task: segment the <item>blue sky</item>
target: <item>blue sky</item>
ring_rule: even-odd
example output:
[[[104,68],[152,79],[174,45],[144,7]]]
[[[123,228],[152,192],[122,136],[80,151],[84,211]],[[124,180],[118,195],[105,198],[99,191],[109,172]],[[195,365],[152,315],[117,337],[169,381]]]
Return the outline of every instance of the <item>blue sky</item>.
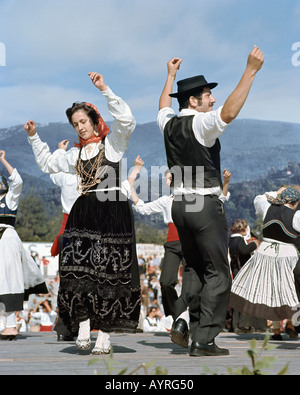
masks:
[[[5,66],[0,66],[0,128],[25,123],[29,118],[41,123],[66,121],[65,110],[75,101],[89,101],[95,103],[106,120],[110,120],[105,101],[90,82],[87,72],[96,71],[103,74],[106,82],[115,92],[129,103],[138,123],[156,121],[159,97],[165,81],[168,60],[175,55],[184,59],[177,78],[181,79],[203,73],[209,81],[217,81],[220,85],[213,91],[218,105],[222,105],[237,84],[245,68],[247,57],[254,44],[258,45],[265,53],[265,64],[256,79],[248,100],[239,117],[246,118],[287,121],[300,123],[300,66],[292,63],[292,57],[300,62],[300,43],[298,51],[292,50],[293,43],[300,42],[300,0],[214,0],[208,1],[194,0],[49,0],[0,0],[0,50],[0,65],[4,55],[1,49],[5,46]],[[172,106],[177,110],[175,99]]]

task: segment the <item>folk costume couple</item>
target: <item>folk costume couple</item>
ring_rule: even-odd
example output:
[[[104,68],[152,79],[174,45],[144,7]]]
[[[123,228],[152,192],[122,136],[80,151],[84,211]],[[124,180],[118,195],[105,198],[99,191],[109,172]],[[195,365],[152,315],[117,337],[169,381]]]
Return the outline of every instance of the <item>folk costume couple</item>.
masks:
[[[51,154],[48,145],[39,139],[34,122],[29,121],[25,126],[37,162],[42,171],[48,173],[64,172],[77,173],[82,194],[76,201],[70,213],[62,241],[60,259],[61,282],[58,298],[60,316],[73,332],[79,331],[76,345],[82,349],[90,348],[90,329],[98,329],[99,333],[93,353],[109,352],[110,345],[109,332],[116,331],[135,332],[138,323],[140,306],[139,278],[135,247],[132,211],[127,199],[120,194],[119,163],[127,148],[129,137],[135,127],[135,121],[127,104],[107,87],[102,76],[96,73],[90,73],[91,80],[107,100],[109,110],[114,119],[109,133],[95,108],[87,103],[75,104],[67,112],[68,118],[80,137],[80,147],[74,147],[68,151],[58,150]],[[207,83],[203,75],[178,81],[178,93],[172,94],[174,80],[182,62],[180,58],[173,58],[168,64],[168,77],[159,102],[158,124],[164,136],[169,169],[181,169],[173,175],[174,197],[172,208],[172,217],[178,232],[190,280],[186,302],[189,307],[191,336],[192,342],[189,354],[195,356],[229,354],[228,350],[220,349],[214,340],[223,328],[229,300],[231,281],[227,256],[228,239],[227,226],[223,203],[218,198],[222,191],[222,181],[220,169],[220,147],[219,138],[228,126],[238,115],[245,102],[256,75],[262,66],[264,60],[262,52],[255,46],[249,55],[245,71],[238,85],[222,107],[213,110],[214,100],[211,91],[218,83]],[[180,107],[180,113],[177,117],[171,107],[172,97],[177,97]],[[204,181],[197,184],[197,168],[204,168]],[[192,177],[184,177],[183,171],[188,166]],[[110,172],[105,171],[113,168],[114,182],[109,182]],[[114,192],[115,199],[105,199],[105,194]],[[179,331],[185,337],[187,328],[180,326]]]

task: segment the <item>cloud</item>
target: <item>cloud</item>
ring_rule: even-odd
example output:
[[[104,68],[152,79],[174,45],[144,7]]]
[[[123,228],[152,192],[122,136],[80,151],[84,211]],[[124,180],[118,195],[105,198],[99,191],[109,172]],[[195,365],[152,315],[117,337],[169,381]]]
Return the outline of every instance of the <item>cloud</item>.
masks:
[[[59,86],[37,85],[18,85],[13,87],[5,87],[1,89],[1,96],[5,99],[0,101],[0,127],[11,125],[22,124],[31,119],[37,122],[68,122],[64,111],[75,101],[84,101],[84,93],[75,89],[66,89]],[[93,95],[91,100],[98,104],[101,94],[97,96]]]
[[[40,0],[21,1],[15,0],[13,9],[4,4],[0,5],[0,15],[8,15],[1,22],[1,31],[6,31],[6,39],[15,68],[18,72],[36,65],[35,76],[41,78],[45,70],[39,68],[43,66],[48,74],[57,70],[68,70],[70,66],[75,69],[97,64],[119,68],[132,68],[135,73],[150,75],[161,70],[161,58],[168,60],[169,56],[190,56],[191,63],[202,54],[203,59],[208,58],[219,59],[234,52],[238,44],[230,45],[214,33],[214,24],[210,21],[215,7],[197,3],[191,0],[194,6],[188,6],[181,0],[154,0],[148,1],[132,0],[128,1],[112,0],[108,1],[88,0],[84,2],[76,0],[53,1],[41,4]]]
[[[283,102],[281,107],[287,110],[274,111],[269,104],[284,87],[286,79],[296,90],[299,70],[291,70],[291,46],[289,30],[295,31],[292,12],[300,13],[300,1],[290,7],[291,1],[287,0],[286,12],[277,2],[270,4],[256,0],[210,2],[199,0],[108,0],[52,0],[48,2],[37,0],[12,0],[0,3],[0,41],[6,46],[6,67],[0,67],[0,127],[7,126],[28,114],[44,122],[63,120],[65,107],[76,100],[101,100],[86,75],[90,70],[103,73],[106,81],[114,91],[129,103],[139,122],[155,121],[159,96],[165,81],[167,61],[174,56],[183,57],[183,63],[177,79],[204,73],[208,79],[220,82],[217,93],[218,103],[222,104],[241,76],[249,53],[254,43],[261,45],[266,52],[264,70],[258,80],[264,92],[264,104],[253,103],[244,114],[254,117],[265,108],[268,119],[279,114],[288,114],[288,104]],[[271,87],[271,77],[278,80],[276,92]],[[296,93],[292,92],[294,103],[298,103]],[[281,74],[274,72],[275,67]],[[256,92],[256,86],[250,96]],[[16,107],[18,115],[16,120]]]

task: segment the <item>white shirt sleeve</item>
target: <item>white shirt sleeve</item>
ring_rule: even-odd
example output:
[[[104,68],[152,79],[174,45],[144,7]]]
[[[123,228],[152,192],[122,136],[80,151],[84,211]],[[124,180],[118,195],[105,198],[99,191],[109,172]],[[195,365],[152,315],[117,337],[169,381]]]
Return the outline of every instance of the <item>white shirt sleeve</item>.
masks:
[[[114,94],[109,87],[106,91],[102,91],[103,96],[107,99],[108,109],[114,120],[111,125],[110,129],[111,129],[110,133],[107,135],[105,143],[105,153],[107,159],[113,162],[117,162],[121,160],[128,147],[129,138],[136,126],[136,122],[134,116],[133,116],[129,106],[125,102],[124,100]]]
[[[134,209],[139,213],[143,215],[148,215],[160,213],[163,214],[164,223],[167,224],[173,222],[172,216],[171,213],[171,209],[173,200],[172,196],[169,196],[165,195],[151,202],[146,203],[141,199],[140,198],[136,205],[133,205]]]
[[[22,190],[23,183],[22,179],[17,170],[17,169],[14,168],[12,173],[8,179],[9,189],[9,190],[5,197],[5,200],[8,208],[13,211],[17,209],[18,208],[19,200]]]
[[[128,181],[129,180],[126,180],[121,183],[121,191],[129,200],[131,197],[131,187]]]
[[[62,211],[67,214],[69,214],[73,205],[76,200],[80,195],[79,191],[77,189],[77,178],[75,174],[72,174],[61,172],[58,173],[50,174],[51,179],[54,184],[61,188],[61,197]]]
[[[56,173],[50,174],[50,178],[55,185],[61,188],[63,184],[63,175],[66,173],[58,172],[60,173]]]
[[[205,113],[199,112],[195,116],[193,122],[193,128],[194,134],[198,142],[206,147],[210,147],[214,145],[217,138],[221,136],[225,130],[228,124],[224,122],[221,118],[221,111],[223,107],[221,105],[217,110],[211,111]]]
[[[146,203],[141,199],[139,199],[136,205],[134,205],[135,210],[139,213],[143,215],[149,215],[157,213],[163,213],[164,209],[162,204],[161,203],[161,198],[160,198],[156,200],[148,203]]]
[[[293,224],[292,222],[293,227],[296,231],[300,233],[300,210],[297,210],[293,218]]]
[[[220,200],[224,203],[229,200],[230,196],[230,192],[228,191],[227,195],[225,196],[222,192],[218,198]]]
[[[169,107],[163,107],[159,112],[157,118],[157,122],[162,134],[164,133],[164,129],[168,121],[176,115],[173,109]]]
[[[267,196],[265,195],[269,195],[275,198],[277,195],[277,193],[273,191],[274,192],[266,192],[265,194],[256,196],[254,200],[254,204],[255,210],[257,215],[262,215],[263,219],[264,219],[267,212],[271,204],[267,201]]]
[[[37,133],[33,136],[28,136],[28,140],[32,147],[35,159],[42,172],[49,174],[61,172],[70,173],[75,173],[75,165],[78,158],[79,149],[74,147],[67,151],[62,149],[58,149],[51,154],[48,144],[41,141]]]

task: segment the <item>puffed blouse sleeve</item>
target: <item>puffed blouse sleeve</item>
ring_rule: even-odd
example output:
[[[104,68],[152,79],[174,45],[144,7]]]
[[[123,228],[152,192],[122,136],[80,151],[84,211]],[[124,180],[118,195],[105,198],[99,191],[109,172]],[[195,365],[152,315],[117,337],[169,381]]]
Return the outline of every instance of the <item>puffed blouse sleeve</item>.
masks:
[[[32,147],[36,162],[39,167],[43,172],[47,174],[51,174],[60,172],[71,173],[75,174],[75,167],[78,157],[79,153],[79,149],[75,147],[67,151],[62,149],[58,149],[51,154],[48,144],[44,142],[43,143],[37,133],[33,136],[29,136],[28,140]]]
[[[16,168],[14,168],[12,173],[8,179],[9,186],[9,190],[6,196],[6,203],[9,209],[11,210],[15,210],[18,208],[19,200],[22,190],[23,185],[23,181],[21,177]]]

